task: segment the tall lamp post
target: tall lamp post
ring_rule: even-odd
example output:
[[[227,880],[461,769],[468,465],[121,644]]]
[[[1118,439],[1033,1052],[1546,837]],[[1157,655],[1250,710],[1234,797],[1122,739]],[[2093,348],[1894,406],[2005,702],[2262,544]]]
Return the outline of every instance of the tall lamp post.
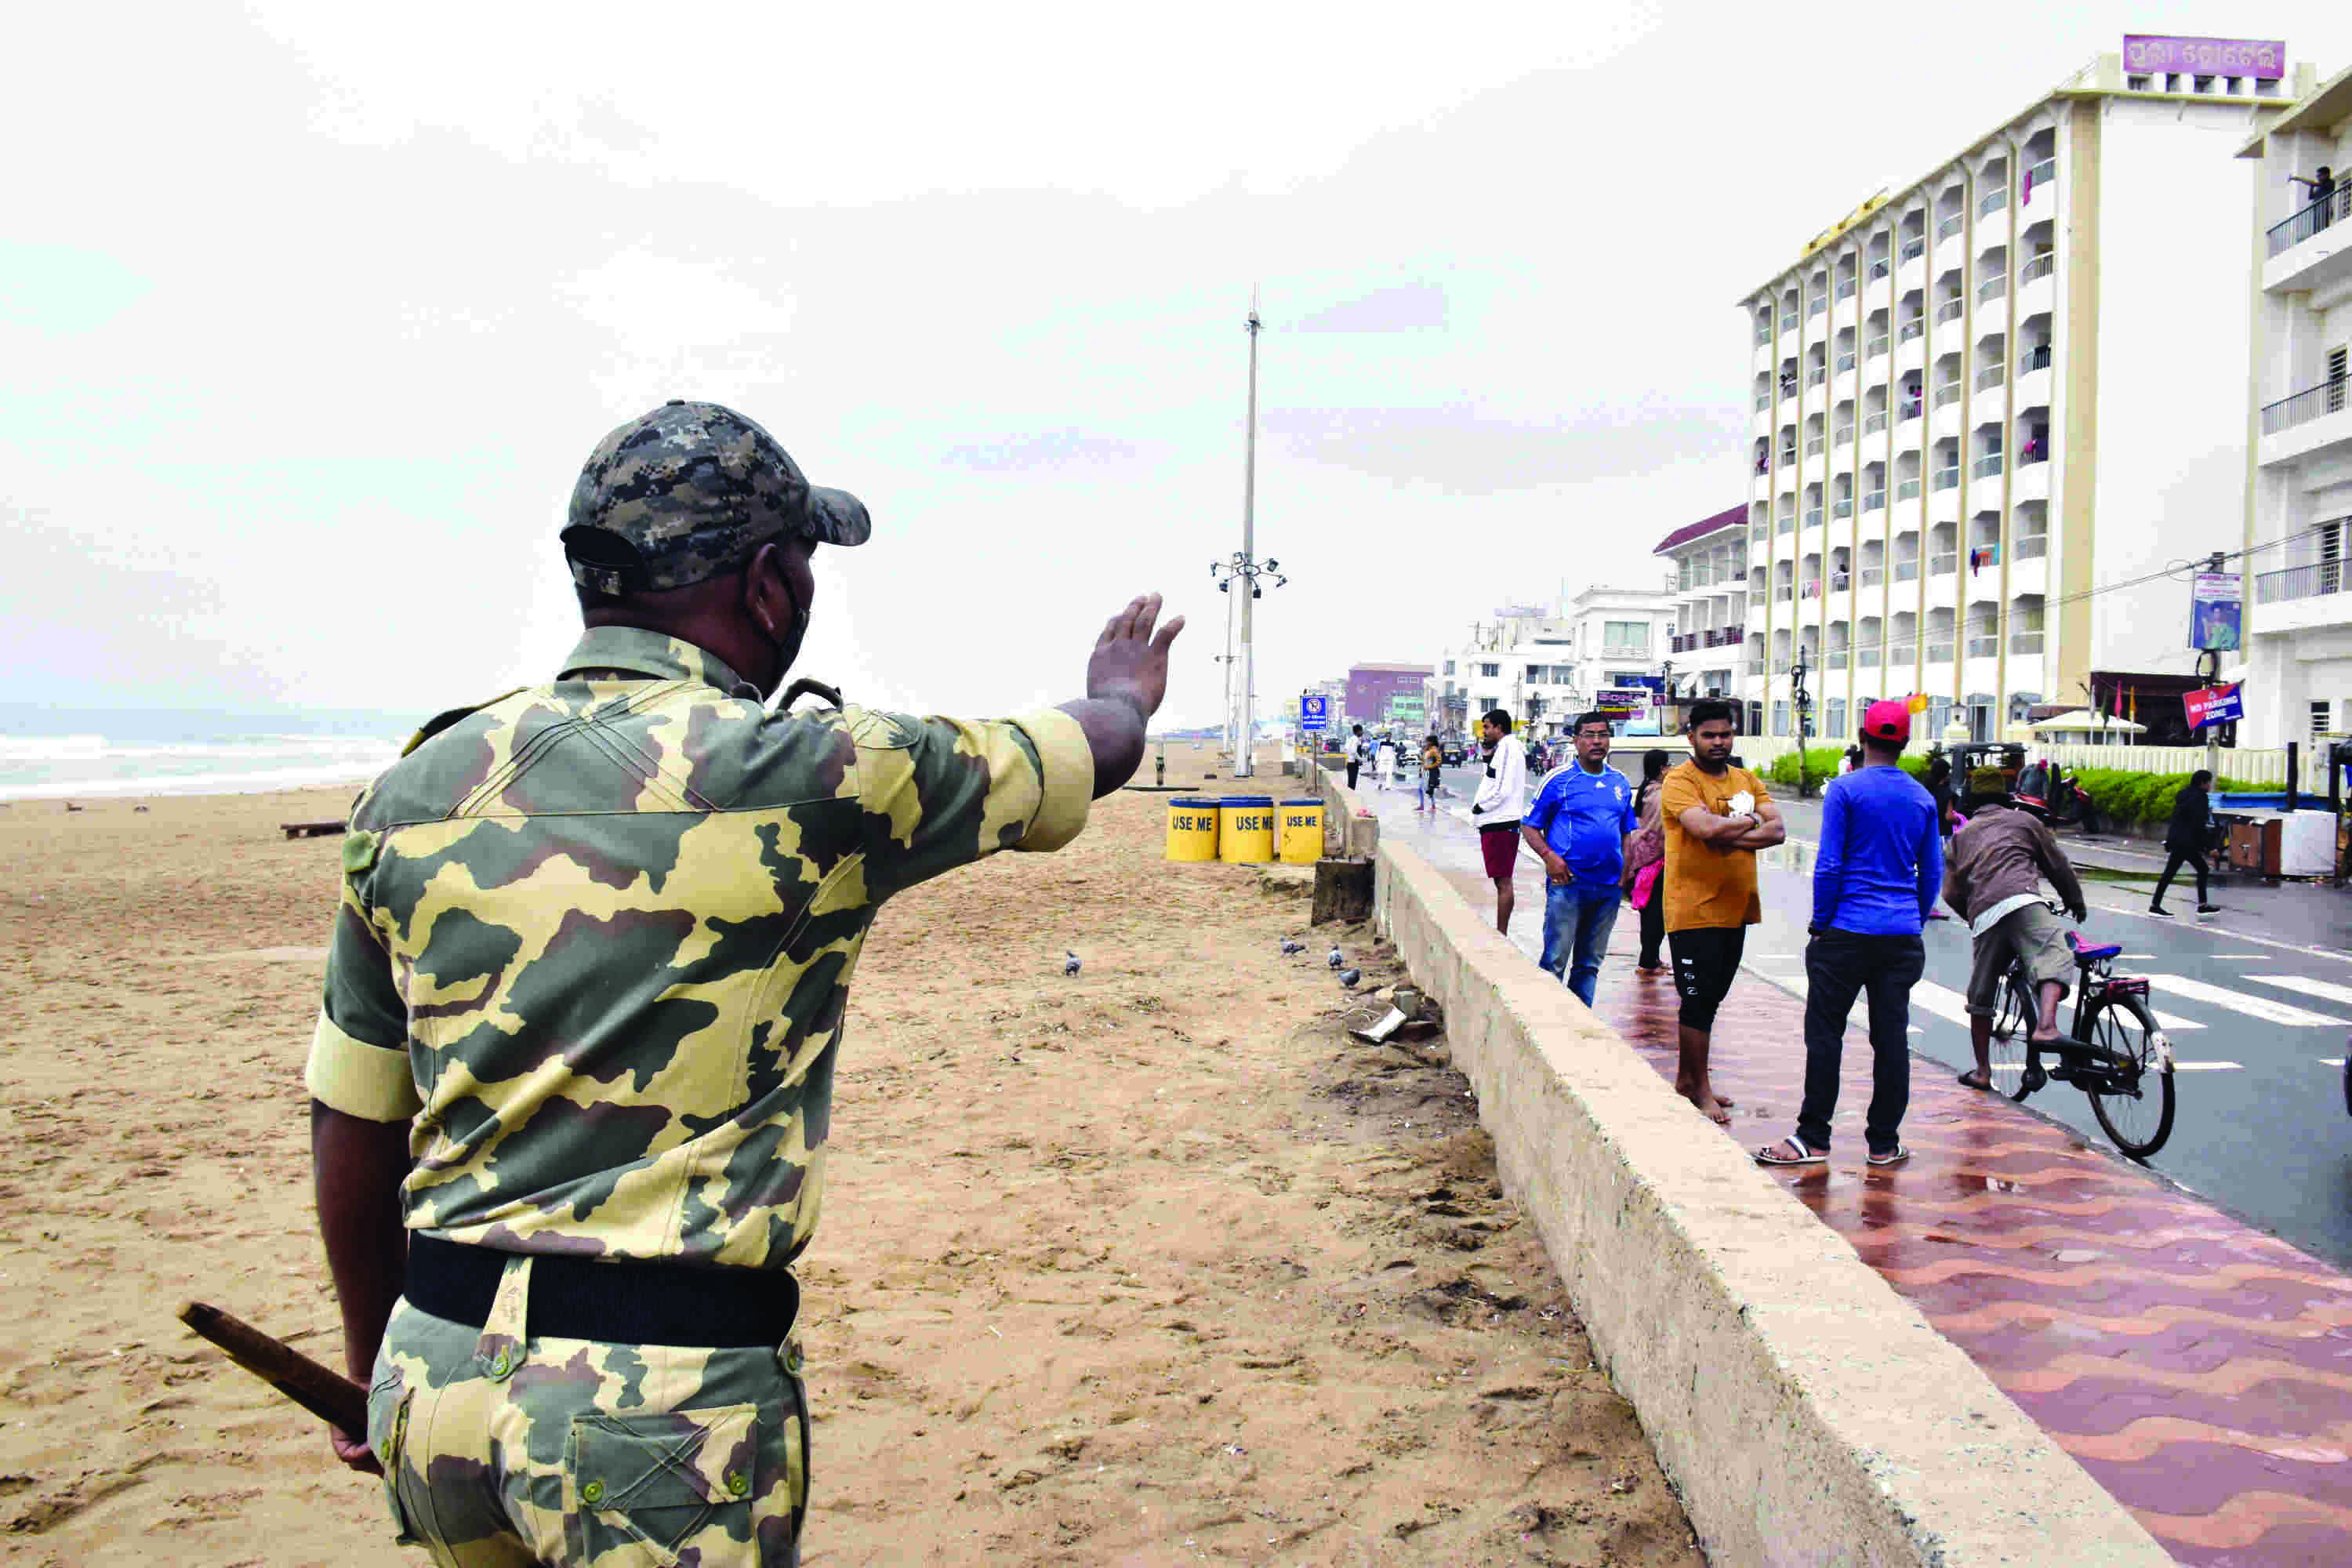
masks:
[[[1801,645],[1794,652],[1791,671],[1791,703],[1797,743],[1798,763],[1798,795],[1801,799],[1809,796],[1809,782],[1805,752],[1809,727],[1809,695],[1805,688],[1808,671]]]
[[[1243,631],[1241,653],[1225,655],[1228,680],[1228,749],[1236,776],[1245,777],[1253,774],[1253,719],[1249,688],[1254,673],[1250,658],[1249,627],[1252,602],[1262,597],[1265,586],[1286,586],[1288,578],[1279,572],[1276,559],[1255,562],[1244,551],[1211,565],[1221,593],[1235,595],[1240,600],[1239,612]],[[1232,620],[1233,598],[1229,598],[1229,626]],[[1240,583],[1243,591],[1236,594],[1234,584]]]
[[[1664,734],[1674,733],[1675,727],[1673,719],[1678,706],[1674,679],[1674,666],[1670,658],[1662,661],[1663,703],[1660,717],[1660,732]]]

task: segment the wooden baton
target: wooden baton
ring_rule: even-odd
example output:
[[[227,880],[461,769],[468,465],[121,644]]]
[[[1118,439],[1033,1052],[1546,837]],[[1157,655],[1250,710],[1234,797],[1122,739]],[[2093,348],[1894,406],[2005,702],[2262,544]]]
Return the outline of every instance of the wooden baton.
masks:
[[[221,1350],[236,1364],[263,1380],[302,1408],[354,1437],[364,1437],[367,1430],[367,1388],[224,1310],[199,1301],[187,1301],[178,1310],[178,1319]]]

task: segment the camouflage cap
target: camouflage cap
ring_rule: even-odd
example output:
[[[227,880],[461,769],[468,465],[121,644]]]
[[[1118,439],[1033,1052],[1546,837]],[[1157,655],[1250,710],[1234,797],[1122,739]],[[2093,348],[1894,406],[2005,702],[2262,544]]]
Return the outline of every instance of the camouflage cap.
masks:
[[[863,544],[871,534],[866,507],[847,491],[813,488],[782,447],[757,422],[719,405],[675,399],[609,433],[592,452],[576,482],[562,539],[575,583],[609,594],[684,587],[738,567],[760,543],[788,532],[842,546]]]

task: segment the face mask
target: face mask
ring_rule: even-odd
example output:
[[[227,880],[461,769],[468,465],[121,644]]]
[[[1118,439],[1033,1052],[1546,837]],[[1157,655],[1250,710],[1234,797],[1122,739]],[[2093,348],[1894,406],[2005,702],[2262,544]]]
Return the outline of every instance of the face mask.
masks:
[[[751,617],[753,626],[770,644],[777,658],[775,679],[780,683],[798,658],[807,628],[808,617],[802,610],[787,579],[779,572],[778,578],[792,606],[793,614],[787,631],[781,637],[770,632],[756,617]]]

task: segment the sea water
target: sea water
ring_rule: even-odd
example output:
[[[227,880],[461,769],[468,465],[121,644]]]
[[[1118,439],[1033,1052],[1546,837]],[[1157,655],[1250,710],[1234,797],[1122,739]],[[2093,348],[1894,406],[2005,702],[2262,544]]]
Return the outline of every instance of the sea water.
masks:
[[[70,709],[0,703],[0,800],[246,793],[361,784],[388,766],[424,716],[343,711],[229,712],[226,711]]]

